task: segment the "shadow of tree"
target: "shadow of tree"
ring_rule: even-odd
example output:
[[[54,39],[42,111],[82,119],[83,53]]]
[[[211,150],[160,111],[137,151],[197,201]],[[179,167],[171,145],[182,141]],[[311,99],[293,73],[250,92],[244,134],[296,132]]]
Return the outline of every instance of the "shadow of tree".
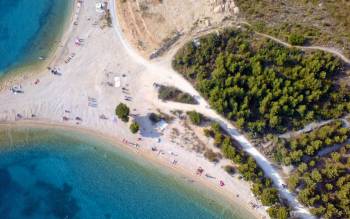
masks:
[[[157,129],[156,125],[151,122],[149,118],[149,114],[141,116],[139,115],[134,115],[133,117],[136,122],[140,125],[140,134],[142,137],[149,138],[158,138],[162,135]]]

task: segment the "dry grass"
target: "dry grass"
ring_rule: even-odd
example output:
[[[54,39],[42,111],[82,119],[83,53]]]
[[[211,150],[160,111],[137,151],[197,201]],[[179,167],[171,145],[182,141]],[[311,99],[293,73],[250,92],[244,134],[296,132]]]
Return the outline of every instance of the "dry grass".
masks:
[[[333,47],[343,51],[345,55],[350,56],[350,1],[346,0],[296,0],[281,0],[277,1],[273,0],[236,0],[241,12],[241,16],[253,25],[258,30],[273,35],[282,39],[286,40],[291,33],[303,34],[307,40],[304,44],[308,44]]]

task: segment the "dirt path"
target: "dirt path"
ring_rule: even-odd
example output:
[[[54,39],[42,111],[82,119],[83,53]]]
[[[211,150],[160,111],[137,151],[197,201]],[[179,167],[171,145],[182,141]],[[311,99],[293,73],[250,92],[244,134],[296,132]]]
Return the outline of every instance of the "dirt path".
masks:
[[[320,50],[328,53],[332,53],[334,55],[338,57],[344,62],[349,65],[350,65],[350,59],[346,58],[342,53],[338,51],[334,48],[331,48],[319,46],[294,46],[290,44],[272,36],[262,33],[258,32],[254,32],[259,35],[270,39],[274,41],[287,47],[293,48],[291,47],[297,48],[303,50]]]
[[[304,133],[309,132],[316,129],[320,127],[328,124],[336,120],[338,119],[335,119],[329,119],[331,120],[327,120],[318,122],[314,122],[309,124],[302,129],[301,129],[297,131],[291,131],[284,133],[280,135],[279,134],[279,138],[289,138],[293,136],[294,135],[299,135]],[[350,127],[350,123],[349,122],[346,118],[347,116],[344,117],[339,119],[340,120],[342,121],[345,128],[349,128]]]
[[[334,120],[332,119],[330,120],[329,120],[318,122],[314,122],[309,124],[302,129],[297,131],[289,131],[280,135],[279,134],[279,138],[289,138],[295,135],[299,135],[303,133],[309,132],[320,127],[330,123]]]
[[[297,48],[305,51],[306,50],[320,50],[325,52],[330,53],[338,57],[345,63],[348,65],[350,65],[350,59],[349,59],[340,52],[337,49],[333,48],[318,46],[294,46],[282,40],[267,34],[262,33],[255,31],[254,32],[258,35],[267,38],[268,38],[278,43],[287,47],[294,48],[292,47]],[[251,26],[252,25],[247,22],[241,22],[239,23],[247,25],[251,27]]]

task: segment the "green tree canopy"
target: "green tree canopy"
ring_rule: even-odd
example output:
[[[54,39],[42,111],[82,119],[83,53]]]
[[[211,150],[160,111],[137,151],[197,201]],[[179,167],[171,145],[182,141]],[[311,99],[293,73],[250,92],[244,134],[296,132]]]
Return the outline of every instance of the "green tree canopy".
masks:
[[[133,121],[130,126],[130,131],[134,134],[138,132],[140,127],[139,128],[139,124],[135,121]]]
[[[267,188],[263,190],[261,196],[261,200],[262,204],[266,206],[270,206],[278,202],[278,193],[277,189],[273,188]]]
[[[116,107],[115,112],[119,119],[120,119],[125,122],[128,122],[129,118],[129,113],[130,111],[127,105],[123,103],[121,103]]]

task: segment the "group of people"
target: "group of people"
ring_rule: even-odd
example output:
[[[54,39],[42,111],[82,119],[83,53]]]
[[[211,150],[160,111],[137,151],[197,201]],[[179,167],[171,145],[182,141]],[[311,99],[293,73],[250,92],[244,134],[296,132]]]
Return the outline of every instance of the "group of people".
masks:
[[[61,73],[59,68],[57,67],[53,67],[55,68],[48,67],[48,70],[54,75],[56,75],[59,76],[63,74]]]
[[[77,125],[79,125],[83,120],[80,116],[76,116],[75,119]],[[65,115],[62,117],[63,122],[64,121],[69,121],[70,119],[70,117]],[[67,114],[69,114],[72,112],[69,110],[65,110],[66,115]]]
[[[127,141],[129,140],[123,139],[122,142],[129,145],[135,146],[136,149],[140,148],[140,145],[138,143],[134,143]]]
[[[249,202],[250,206],[254,209],[257,209],[261,207],[261,206],[252,202]]]

